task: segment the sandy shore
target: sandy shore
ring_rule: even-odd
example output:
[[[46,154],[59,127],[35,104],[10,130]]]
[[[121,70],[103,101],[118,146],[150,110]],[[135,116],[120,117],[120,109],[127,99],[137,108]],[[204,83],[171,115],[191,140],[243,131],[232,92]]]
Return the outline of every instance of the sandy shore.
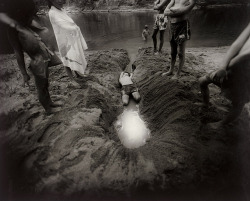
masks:
[[[217,68],[228,47],[219,48],[188,48],[187,53],[186,65],[181,78],[177,81],[160,75],[169,68],[169,56],[166,52],[158,56],[153,55],[152,48],[140,49],[135,61],[137,67],[134,77],[140,90],[142,99],[139,105],[141,114],[146,122],[151,133],[151,138],[145,145],[137,149],[126,149],[121,143],[115,130],[114,123],[123,110],[118,79],[120,72],[125,69],[129,62],[128,53],[124,50],[94,51],[87,52],[90,78],[79,82],[82,88],[75,88],[69,85],[69,79],[61,66],[50,67],[50,90],[53,100],[62,100],[64,104],[57,113],[47,116],[38,102],[33,77],[30,89],[21,87],[22,79],[17,67],[14,55],[0,55],[1,70],[0,75],[1,111],[0,115],[1,123],[0,133],[1,157],[1,183],[3,187],[3,195],[6,200],[139,200],[178,200],[237,201],[249,197],[249,179],[250,155],[249,146],[250,142],[249,105],[246,106],[239,119],[235,123],[225,130],[213,130],[206,126],[206,123],[220,120],[227,112],[230,105],[229,101],[220,96],[218,87],[211,86],[211,100],[213,104],[207,111],[202,111],[195,103],[201,101],[201,97],[197,80],[200,76]]]

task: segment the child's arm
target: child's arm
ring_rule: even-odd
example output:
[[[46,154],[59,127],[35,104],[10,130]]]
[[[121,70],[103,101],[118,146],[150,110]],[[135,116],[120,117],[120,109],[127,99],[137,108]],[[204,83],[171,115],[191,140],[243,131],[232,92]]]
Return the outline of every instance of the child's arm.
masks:
[[[231,46],[227,52],[225,57],[221,65],[221,69],[226,69],[231,61],[239,52],[247,40],[250,36],[250,22],[248,25],[240,35]]]
[[[239,55],[238,54],[241,49],[247,40],[250,36],[250,22],[248,25],[236,40],[231,46],[227,52],[227,53],[224,60],[223,61],[220,68],[219,68],[214,77],[215,80],[223,80],[226,75],[226,69],[231,67],[236,66],[235,64],[247,58],[249,58],[250,54],[249,50],[250,48],[250,47],[244,52]]]
[[[189,0],[189,4],[186,3],[186,4],[178,8],[170,8],[170,11],[172,11],[172,15],[171,13],[170,16],[177,16],[186,14],[190,12],[193,8],[195,6],[196,0]]]
[[[168,0],[163,0],[160,4],[160,1],[158,1],[158,4],[155,4],[154,9],[155,10],[159,10],[163,9],[165,5],[170,1]]]
[[[119,79],[119,80],[123,77],[124,73],[125,72],[121,72]]]
[[[164,11],[165,16],[166,15],[169,15],[173,12],[169,9],[174,6],[175,2],[175,0],[171,0],[170,3],[169,3]]]
[[[18,23],[7,15],[6,13],[0,12],[0,22],[4,24],[10,26],[8,27],[15,28],[18,24]]]
[[[239,63],[244,60],[247,59],[249,59],[250,57],[250,48],[248,49],[239,55],[235,56],[230,62],[227,68],[232,68],[230,67],[237,66],[235,64]]]

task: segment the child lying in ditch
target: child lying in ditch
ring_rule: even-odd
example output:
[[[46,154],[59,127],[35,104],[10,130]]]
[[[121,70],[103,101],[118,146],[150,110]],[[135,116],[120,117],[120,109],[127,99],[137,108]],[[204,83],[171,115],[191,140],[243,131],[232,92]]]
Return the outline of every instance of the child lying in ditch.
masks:
[[[222,94],[227,98],[232,101],[232,107],[229,112],[229,113],[222,121],[211,124],[212,128],[217,128],[224,125],[228,124],[237,118],[240,114],[245,104],[250,101],[250,82],[249,84],[250,76],[250,22],[245,29],[231,46],[227,52],[225,57],[219,69],[200,78],[199,80],[200,84],[201,92],[203,96],[203,106],[208,108],[209,102],[209,90],[208,85],[212,83],[216,85],[221,88]]]
[[[130,94],[132,96],[136,102],[139,102],[140,100],[140,95],[138,91],[138,89],[134,83],[133,83],[132,79],[133,73],[136,68],[136,67],[133,63],[132,66],[132,71],[131,73],[127,72],[121,72],[119,80],[119,82],[122,86],[122,101],[124,106],[128,105],[129,101]]]

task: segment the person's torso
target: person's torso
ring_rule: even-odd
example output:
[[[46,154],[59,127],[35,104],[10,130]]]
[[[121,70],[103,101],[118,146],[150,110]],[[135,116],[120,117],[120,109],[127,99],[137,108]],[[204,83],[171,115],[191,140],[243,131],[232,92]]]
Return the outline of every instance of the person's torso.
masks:
[[[185,7],[189,2],[189,0],[175,0],[174,6],[171,8],[175,9],[179,9]],[[170,21],[171,23],[175,23],[183,21],[188,19],[188,18],[187,14],[183,14],[181,15],[180,15],[176,17],[170,17]]]
[[[123,85],[126,85],[133,84],[133,83],[130,77],[128,76],[122,76],[119,81],[121,81],[119,82]]]

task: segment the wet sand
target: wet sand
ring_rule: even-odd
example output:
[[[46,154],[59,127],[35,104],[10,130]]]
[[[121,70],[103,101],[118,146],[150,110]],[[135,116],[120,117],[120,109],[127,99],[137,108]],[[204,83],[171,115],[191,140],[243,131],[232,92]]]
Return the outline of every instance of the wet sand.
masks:
[[[153,55],[152,48],[140,49],[135,60],[136,68],[134,76],[141,93],[142,99],[139,105],[141,114],[147,123],[151,137],[145,145],[135,149],[127,149],[121,143],[115,129],[115,122],[123,110],[118,79],[120,72],[125,69],[130,60],[125,50],[95,51],[87,53],[90,79],[80,82],[81,88],[77,89],[68,85],[69,79],[61,66],[50,67],[50,90],[53,100],[59,100],[65,102],[60,111],[50,116],[46,116],[36,97],[36,91],[33,78],[30,89],[20,86],[22,80],[13,55],[1,55],[0,59],[1,67],[0,75],[1,111],[0,115],[1,125],[0,133],[1,157],[1,185],[3,190],[2,197],[6,200],[139,200],[182,200],[232,201],[245,200],[249,198],[249,182],[250,153],[249,149],[250,139],[250,105],[246,105],[239,119],[227,129],[213,130],[208,127],[206,123],[219,120],[227,113],[230,102],[219,95],[219,88],[211,86],[211,100],[213,104],[208,110],[203,111],[195,103],[201,101],[201,97],[197,81],[200,76],[216,68],[228,48],[188,48],[185,68],[179,80],[172,80],[168,77],[160,75],[169,67],[169,49],[158,56]]]

